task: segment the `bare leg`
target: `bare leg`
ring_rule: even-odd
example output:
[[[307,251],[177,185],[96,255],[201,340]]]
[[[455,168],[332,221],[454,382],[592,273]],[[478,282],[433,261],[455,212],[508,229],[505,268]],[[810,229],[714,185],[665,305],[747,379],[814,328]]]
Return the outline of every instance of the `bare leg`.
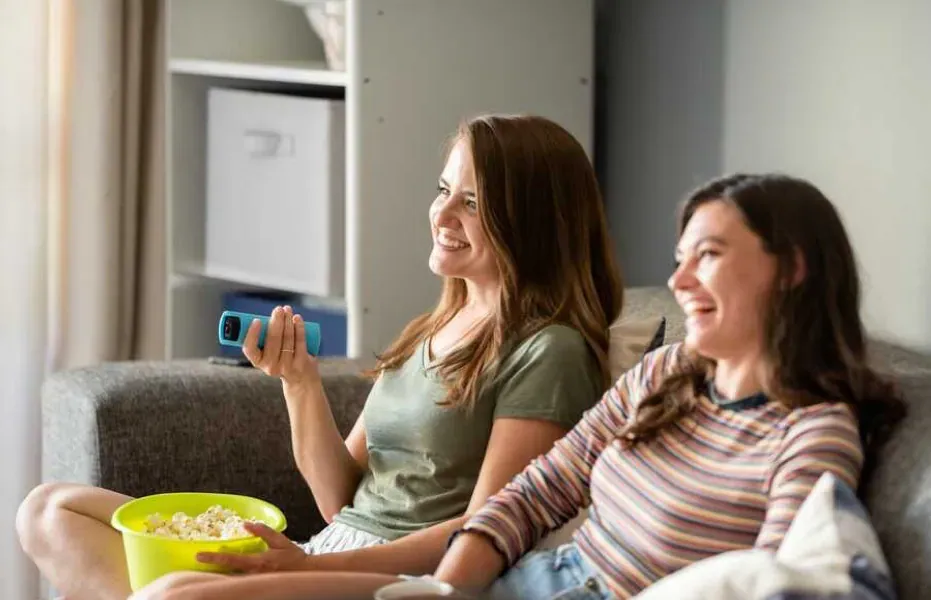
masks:
[[[173,592],[168,596],[182,600],[195,597],[199,600],[252,600],[259,597],[265,600],[370,600],[376,590],[390,583],[398,581],[397,577],[382,574],[307,572],[288,572],[226,577],[214,575],[212,581],[200,575],[176,574],[168,575],[154,582],[133,596],[130,600],[149,600],[162,597],[167,592]]]
[[[28,495],[19,508],[16,523],[21,545],[52,585],[69,600],[125,600],[131,594],[121,535],[109,525],[113,511],[132,498],[108,490],[73,484],[48,483],[38,486]]]
[[[195,586],[198,584],[208,583],[224,579],[226,576],[210,573],[188,572],[180,572],[163,576],[146,586],[141,590],[130,596],[129,600],[148,600],[162,597],[169,591],[175,591],[182,587]]]

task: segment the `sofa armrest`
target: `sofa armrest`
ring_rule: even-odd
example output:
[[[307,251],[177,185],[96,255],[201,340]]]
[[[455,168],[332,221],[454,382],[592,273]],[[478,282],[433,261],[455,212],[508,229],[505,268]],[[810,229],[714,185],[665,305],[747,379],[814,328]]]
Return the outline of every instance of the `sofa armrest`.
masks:
[[[244,494],[263,498],[282,508],[288,520],[287,535],[302,541],[324,525],[308,488],[294,464],[287,413],[279,381],[251,368],[216,366],[201,360],[162,362],[120,362],[56,373],[43,384],[43,479],[74,482],[109,488],[135,497],[167,491],[211,491]],[[363,363],[344,360],[321,360],[321,374],[337,424],[345,437],[361,411],[371,383],[359,375]]]

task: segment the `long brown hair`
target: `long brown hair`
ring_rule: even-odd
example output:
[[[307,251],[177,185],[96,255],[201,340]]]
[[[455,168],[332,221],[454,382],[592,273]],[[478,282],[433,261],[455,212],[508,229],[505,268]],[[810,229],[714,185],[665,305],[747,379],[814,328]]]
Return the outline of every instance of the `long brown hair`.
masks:
[[[906,412],[904,404],[895,386],[868,366],[866,339],[860,317],[860,283],[854,254],[841,219],[832,203],[811,183],[783,175],[756,175],[738,174],[711,181],[693,192],[681,207],[678,224],[679,237],[698,208],[711,201],[724,201],[738,210],[747,226],[762,240],[764,250],[776,258],[776,278],[766,315],[764,353],[768,375],[763,387],[769,397],[791,408],[828,401],[849,404],[857,416],[868,457]],[[649,438],[695,409],[697,396],[714,369],[713,361],[691,354],[679,368],[641,402],[635,416],[620,437],[632,443]],[[792,285],[800,254],[806,271],[802,282]]]
[[[468,146],[474,163],[481,226],[492,246],[502,282],[494,313],[482,323],[470,340],[441,359],[436,368],[450,390],[444,403],[451,406],[471,408],[477,398],[483,376],[501,359],[504,347],[520,341],[551,324],[565,324],[581,333],[602,370],[605,386],[611,381],[608,365],[608,327],[622,310],[623,286],[610,241],[603,204],[592,166],[580,143],[560,125],[539,116],[484,115],[462,123],[451,140],[450,149],[461,140]],[[436,333],[466,305],[466,283],[460,278],[445,278],[441,295],[435,310],[415,318],[378,359],[373,375],[400,367],[423,341]]]

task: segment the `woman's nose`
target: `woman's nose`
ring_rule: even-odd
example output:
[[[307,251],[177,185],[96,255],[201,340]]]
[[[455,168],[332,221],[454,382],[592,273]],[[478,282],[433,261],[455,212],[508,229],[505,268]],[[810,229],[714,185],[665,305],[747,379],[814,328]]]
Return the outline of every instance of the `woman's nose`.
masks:
[[[431,216],[431,220],[434,225],[439,227],[443,225],[447,227],[455,223],[456,217],[455,212],[452,206],[453,204],[451,197],[444,200],[438,200],[434,205]]]
[[[682,261],[675,269],[669,278],[667,284],[670,290],[674,291],[677,290],[687,289],[695,284],[694,265],[689,261]]]

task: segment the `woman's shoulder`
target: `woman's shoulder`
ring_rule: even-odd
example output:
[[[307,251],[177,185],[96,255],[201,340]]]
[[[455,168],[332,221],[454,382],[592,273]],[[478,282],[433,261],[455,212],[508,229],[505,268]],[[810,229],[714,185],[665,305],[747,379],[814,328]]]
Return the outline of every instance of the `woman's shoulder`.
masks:
[[[539,350],[574,351],[585,349],[587,345],[585,338],[577,329],[565,324],[556,323],[545,326],[523,339],[517,346],[515,351]]]
[[[596,366],[596,362],[583,335],[573,327],[562,324],[549,324],[513,344],[502,356],[503,366],[508,370],[536,365],[566,368],[573,364]]]
[[[690,360],[690,355],[683,342],[676,342],[661,346],[644,354],[643,361],[649,363],[653,369],[658,366],[667,367],[686,364]]]
[[[643,385],[653,387],[669,376],[684,370],[695,360],[688,351],[683,343],[678,342],[665,345],[646,353],[637,364],[620,378],[619,383],[625,379],[633,376]]]
[[[857,430],[858,426],[856,414],[848,403],[826,401],[790,409],[789,414],[786,420],[789,427],[797,433],[803,430],[824,428]]]

